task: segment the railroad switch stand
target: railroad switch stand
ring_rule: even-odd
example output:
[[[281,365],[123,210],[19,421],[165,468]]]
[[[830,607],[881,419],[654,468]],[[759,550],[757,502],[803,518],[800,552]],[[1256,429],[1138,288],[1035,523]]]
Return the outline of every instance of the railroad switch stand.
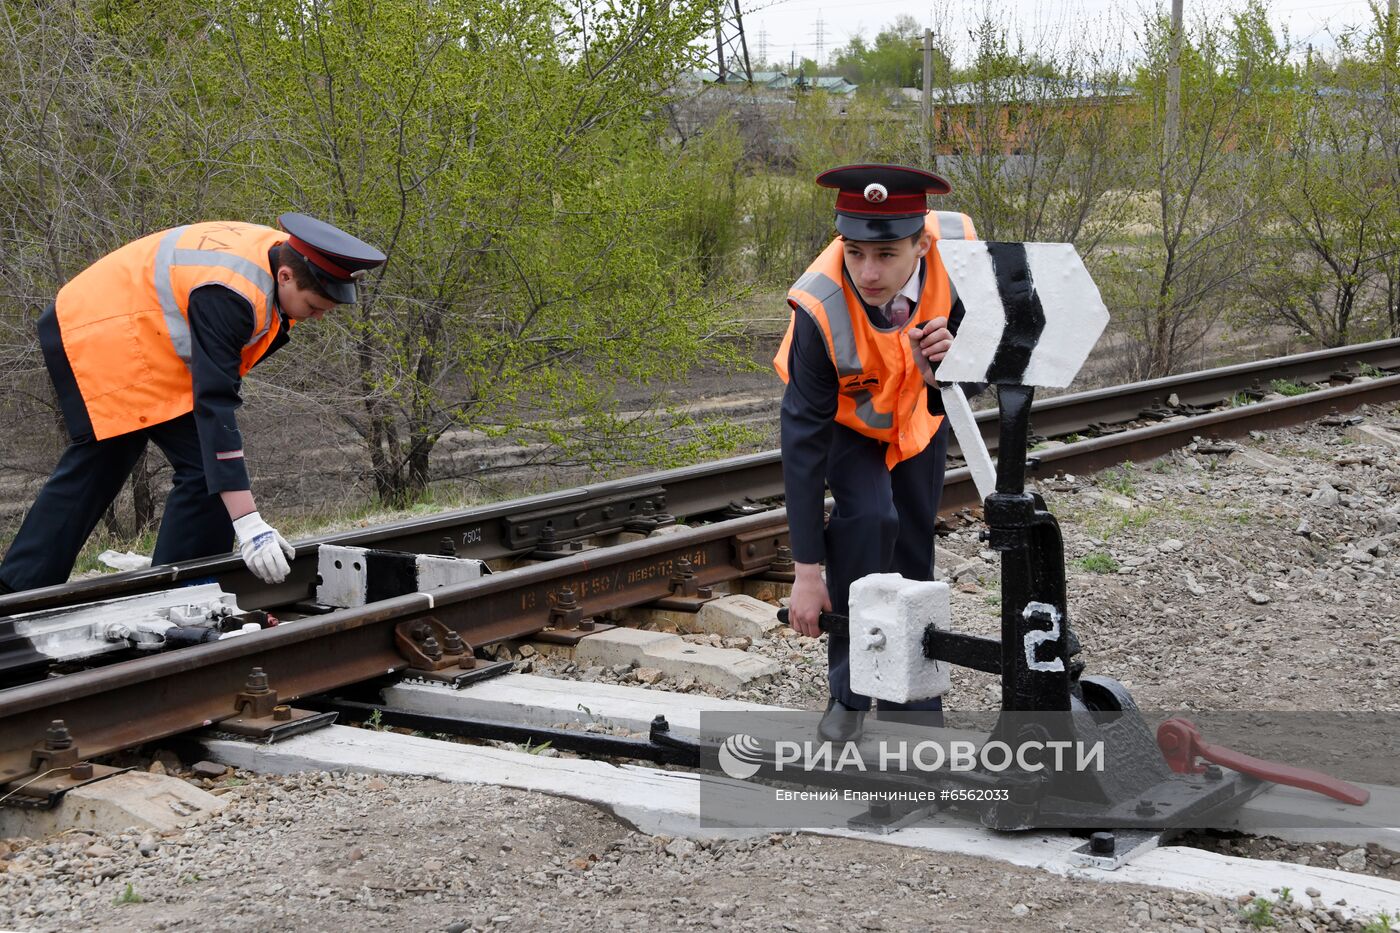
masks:
[[[1173,735],[1186,735],[1174,757],[1166,754],[1123,685],[1110,677],[1086,675],[1080,645],[1069,619],[1062,535],[1042,497],[1023,489],[1032,387],[1000,386],[1000,447],[995,489],[984,499],[985,538],[1002,559],[1000,639],[957,633],[916,621],[911,625],[883,628],[871,623],[861,600],[876,591],[868,584],[885,578],[869,577],[852,587],[852,618],[823,614],[820,625],[830,634],[852,637],[852,688],[877,699],[905,702],[945,690],[946,672],[941,666],[953,664],[1000,676],[1002,701],[994,723],[977,745],[1102,748],[1101,767],[1074,769],[1012,766],[1001,771],[947,769],[894,775],[888,787],[930,786],[1006,792],[989,803],[942,805],[973,809],[985,825],[1000,830],[1051,828],[1112,830],[1118,835],[1085,844],[1082,863],[1111,869],[1174,826],[1201,825],[1208,814],[1226,812],[1262,790],[1270,780],[1317,788],[1330,779],[1309,773],[1310,785],[1284,768],[1253,760],[1254,768],[1237,767],[1243,757],[1205,745],[1179,725]],[[863,651],[885,654],[892,660],[913,652],[940,676],[929,678],[929,670],[902,672],[908,684],[866,676],[854,656]],[[852,828],[888,832],[921,818],[931,808],[877,804],[851,822]],[[882,715],[881,720],[903,719],[925,737],[936,733],[918,713]],[[941,590],[946,613],[946,584],[899,581],[910,593]],[[1228,768],[1195,766],[1196,753],[1228,764]]]
[[[1000,830],[1052,825],[1077,828],[1153,829],[1182,824],[1212,810],[1239,804],[1263,788],[1260,780],[1235,772],[1206,776],[1173,773],[1125,686],[1110,677],[1087,676],[1068,610],[1063,541],[1060,526],[1040,495],[1025,491],[1025,466],[1034,388],[1029,385],[999,385],[1000,441],[995,490],[983,500],[988,546],[999,554],[1001,565],[1001,636],[999,641],[925,631],[924,654],[930,659],[984,670],[1001,676],[1001,712],[987,740],[1004,742],[1014,749],[1026,743],[1073,742],[1076,748],[1103,748],[1102,769],[1009,770],[1001,775],[1012,785],[1011,799],[994,804],[981,815],[984,822]]]
[[[967,311],[957,338],[937,370],[946,410],[982,499],[988,546],[1000,556],[1000,639],[950,632],[946,584],[905,581],[894,575],[874,575],[851,585],[851,619],[825,617],[824,629],[851,638],[851,687],[856,693],[900,703],[937,696],[948,688],[944,665],[953,664],[1000,676],[1001,707],[980,748],[1004,747],[1013,755],[1007,766],[993,770],[984,757],[976,768],[899,772],[888,778],[962,789],[939,800],[970,800],[983,824],[1002,830],[1051,827],[1143,832],[1119,848],[1110,836],[1092,839],[1083,852],[1085,864],[1113,867],[1165,828],[1207,824],[1208,814],[1229,811],[1265,787],[1265,779],[1348,793],[1321,775],[1304,775],[1203,744],[1189,723],[1168,728],[1161,741],[1174,743],[1170,759],[1122,684],[1103,676],[1087,676],[1068,613],[1063,540],[1058,523],[1041,496],[1024,488],[1034,386],[1068,386],[1107,323],[1108,313],[1071,245],[945,241],[937,247]],[[995,384],[1000,415],[998,458],[994,467],[959,383]],[[1056,748],[1094,751],[1099,757],[1088,768],[1026,760],[1015,750]],[[882,805],[852,825],[891,827],[907,816]],[[1197,755],[1228,766],[1197,767]],[[908,713],[912,724],[930,732],[917,713]]]

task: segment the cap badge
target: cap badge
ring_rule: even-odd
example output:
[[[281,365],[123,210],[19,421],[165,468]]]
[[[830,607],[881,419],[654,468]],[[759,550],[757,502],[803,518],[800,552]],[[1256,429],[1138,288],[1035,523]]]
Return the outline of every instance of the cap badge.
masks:
[[[880,203],[885,201],[888,196],[888,190],[884,185],[877,183],[870,183],[864,190],[864,197],[868,202],[875,203]]]

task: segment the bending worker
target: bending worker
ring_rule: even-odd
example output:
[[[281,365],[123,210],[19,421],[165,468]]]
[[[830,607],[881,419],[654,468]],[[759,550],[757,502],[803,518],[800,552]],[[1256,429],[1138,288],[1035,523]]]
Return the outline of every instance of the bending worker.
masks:
[[[284,231],[240,222],[197,223],[145,236],[100,259],[67,283],[38,321],[39,342],[72,441],[27,514],[0,567],[0,594],[65,583],[87,538],[119,492],[149,440],[157,444],[173,467],[173,478],[152,560],[164,564],[228,553],[236,537],[243,561],[264,583],[280,582],[287,574],[294,549],[259,515],[252,495],[237,418],[241,379],[252,367],[287,342],[292,325],[356,300],[356,281],[386,260],[383,253],[341,230],[305,215],[289,213],[278,219]]]
[[[801,634],[817,637],[820,612],[849,615],[848,591],[852,582],[870,573],[896,572],[912,580],[932,580],[935,523],[943,482],[948,431],[932,368],[946,354],[962,312],[934,244],[941,238],[974,238],[972,223],[964,214],[928,211],[927,195],[948,193],[949,183],[930,172],[893,165],[858,165],[833,169],[818,175],[817,184],[837,189],[835,228],[838,235],[787,292],[793,318],[773,365],[787,384],[781,407],[781,443],[790,539],[797,570],[789,607],[791,625]],[[850,691],[847,637],[828,638],[830,702],[818,730],[821,737],[832,742],[858,739],[872,699]],[[906,705],[881,703],[880,710],[941,710],[941,698]],[[836,504],[823,530],[824,487],[829,487]]]

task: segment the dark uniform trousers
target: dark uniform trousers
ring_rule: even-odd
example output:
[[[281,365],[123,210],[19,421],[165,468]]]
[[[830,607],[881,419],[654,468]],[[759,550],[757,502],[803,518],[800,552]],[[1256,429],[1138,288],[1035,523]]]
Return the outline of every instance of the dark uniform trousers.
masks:
[[[886,445],[840,425],[834,425],[826,476],[835,503],[825,532],[827,585],[834,613],[849,616],[849,586],[856,580],[871,573],[894,572],[912,580],[932,581],[935,526],[944,478],[949,428],[945,420],[927,449],[889,469],[885,462]],[[827,636],[830,695],[852,710],[870,710],[871,699],[850,689],[849,638]],[[905,704],[880,701],[880,711],[919,710],[942,710],[941,697]],[[941,725],[941,714],[934,721],[920,716],[923,725]]]
[[[28,513],[0,568],[0,583],[14,592],[65,583],[85,542],[122,487],[148,442],[154,442],[174,467],[173,486],[167,498],[152,559],[154,565],[174,563],[231,552],[234,535],[231,521],[219,495],[208,492],[199,438],[193,414],[189,414],[139,431],[102,440],[85,440],[70,444]]]

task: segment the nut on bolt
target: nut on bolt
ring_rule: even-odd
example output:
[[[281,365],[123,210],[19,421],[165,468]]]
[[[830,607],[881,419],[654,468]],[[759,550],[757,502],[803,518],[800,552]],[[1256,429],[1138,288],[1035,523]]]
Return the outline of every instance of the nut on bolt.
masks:
[[[81,761],[71,766],[69,770],[69,777],[74,780],[83,781],[90,780],[93,776],[93,766],[91,762],[85,761]]]
[[[444,637],[443,647],[447,654],[459,655],[466,652],[466,647],[464,642],[460,635],[454,630],[449,629]]]
[[[795,568],[791,548],[786,545],[779,545],[776,550],[776,555],[769,568],[773,572],[782,572],[789,573],[794,572]]]
[[[45,749],[49,751],[59,751],[71,748],[74,743],[72,736],[63,719],[54,719],[47,731],[45,739]]]
[[[286,722],[292,720],[292,711],[290,706],[285,704],[281,704],[274,707],[272,711],[272,718],[276,721]]]

